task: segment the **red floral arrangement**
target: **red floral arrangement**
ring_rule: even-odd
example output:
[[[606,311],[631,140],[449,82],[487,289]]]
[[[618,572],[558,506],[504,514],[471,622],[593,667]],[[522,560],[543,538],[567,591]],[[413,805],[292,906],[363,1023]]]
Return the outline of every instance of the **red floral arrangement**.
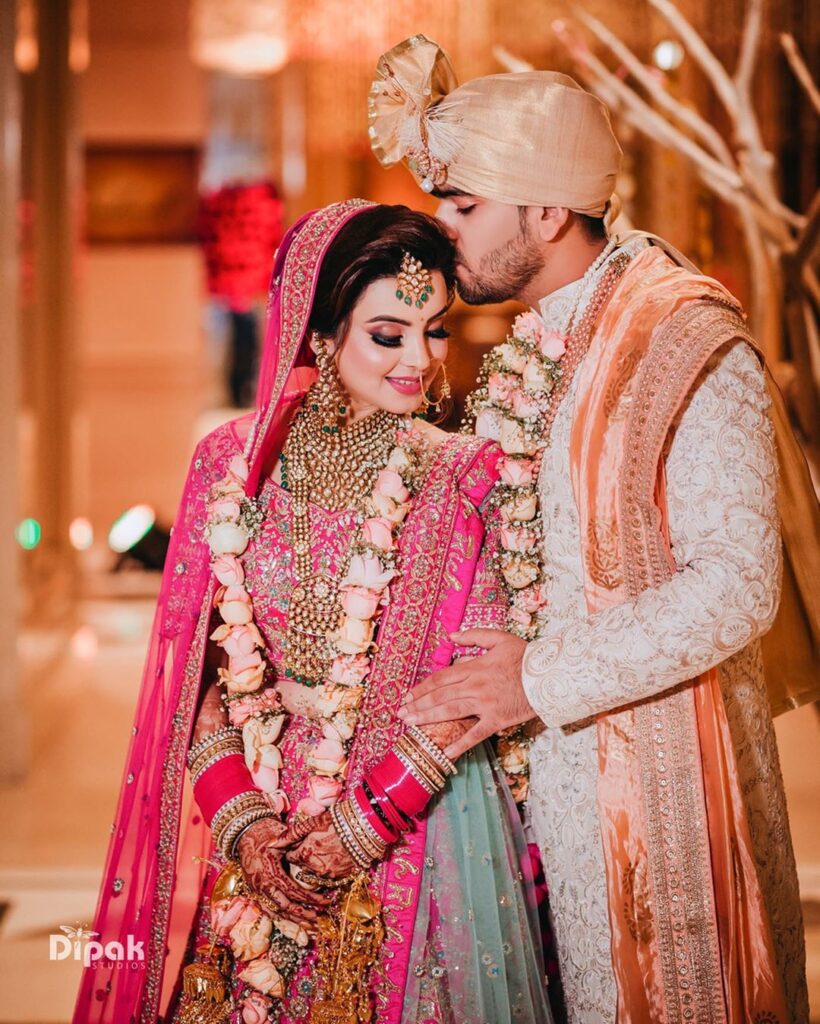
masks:
[[[251,184],[226,185],[202,195],[199,219],[199,235],[205,256],[208,293],[226,304],[230,310],[240,312],[247,311],[258,296],[266,293],[274,254],[283,234],[283,203],[273,182],[264,181]]]

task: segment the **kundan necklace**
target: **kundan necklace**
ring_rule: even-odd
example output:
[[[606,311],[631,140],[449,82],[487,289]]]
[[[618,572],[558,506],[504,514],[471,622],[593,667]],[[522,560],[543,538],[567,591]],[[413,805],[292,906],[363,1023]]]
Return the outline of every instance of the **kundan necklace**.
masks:
[[[409,422],[397,415],[381,410],[334,431],[327,430],[315,408],[310,390],[293,424],[281,455],[282,485],[292,492],[294,571],[296,583],[290,598],[285,653],[285,675],[307,685],[318,685],[325,677],[334,654],[327,639],[337,627],[342,612],[339,585],[348,565],[341,566],[339,576],[313,570],[310,502],[327,509],[356,508],[370,492],[379,473],[386,465],[400,429],[409,427]]]

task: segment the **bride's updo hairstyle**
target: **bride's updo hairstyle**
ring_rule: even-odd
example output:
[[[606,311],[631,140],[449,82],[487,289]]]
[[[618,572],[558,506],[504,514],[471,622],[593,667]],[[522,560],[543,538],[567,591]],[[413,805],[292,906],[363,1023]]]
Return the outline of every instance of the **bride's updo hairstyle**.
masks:
[[[455,286],[455,248],[445,232],[434,218],[401,205],[379,205],[359,213],[344,225],[329,247],[321,266],[308,328],[327,337],[342,338],[346,332],[351,313],[362,294],[374,281],[384,278],[394,278],[398,275],[405,252],[418,259],[427,271],[441,271],[446,285],[449,301],[453,299]]]

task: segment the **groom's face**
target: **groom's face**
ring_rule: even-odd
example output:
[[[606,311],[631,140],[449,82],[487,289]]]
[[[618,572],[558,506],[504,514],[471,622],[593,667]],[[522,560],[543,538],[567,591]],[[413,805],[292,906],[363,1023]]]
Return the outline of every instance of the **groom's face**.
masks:
[[[543,268],[544,258],[535,237],[529,231],[524,208],[443,188],[434,192],[441,202],[435,216],[445,228],[456,246],[458,290],[465,301],[472,304],[482,304],[502,302],[516,297]]]

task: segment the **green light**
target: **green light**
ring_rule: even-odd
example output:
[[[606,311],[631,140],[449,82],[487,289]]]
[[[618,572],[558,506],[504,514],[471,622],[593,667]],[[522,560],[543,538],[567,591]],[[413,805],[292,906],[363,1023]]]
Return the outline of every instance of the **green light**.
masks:
[[[15,531],[15,536],[20,546],[26,550],[31,550],[37,547],[41,539],[42,530],[38,521],[33,518],[27,518],[19,523]]]

